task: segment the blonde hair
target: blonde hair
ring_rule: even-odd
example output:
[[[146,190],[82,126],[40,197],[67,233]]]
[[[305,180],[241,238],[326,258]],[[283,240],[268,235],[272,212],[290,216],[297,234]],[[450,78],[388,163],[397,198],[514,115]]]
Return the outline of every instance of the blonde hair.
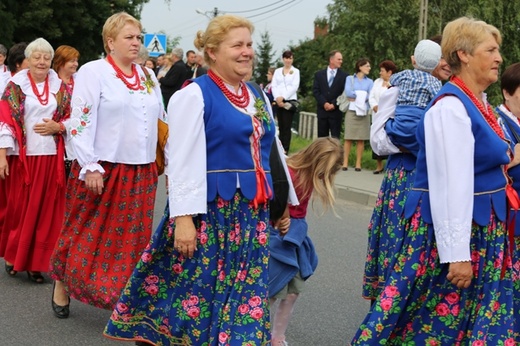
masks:
[[[209,48],[216,51],[219,49],[220,45],[225,39],[230,30],[237,28],[247,28],[252,34],[254,30],[254,26],[248,19],[233,15],[222,15],[214,18],[210,21],[205,31],[199,30],[194,41],[194,46],[199,50],[204,52],[204,60],[210,67],[212,63],[207,51]]]
[[[303,196],[297,196],[300,198],[306,198],[314,191],[313,198],[317,195],[326,210],[334,205],[335,201],[334,190],[334,182],[335,176],[342,166],[343,154],[343,148],[339,140],[335,138],[323,137],[317,139],[305,148],[292,155],[287,159],[287,163],[290,168],[294,170],[298,178],[295,188],[303,191]]]
[[[458,56],[457,51],[463,51],[471,55],[477,46],[483,42],[490,33],[500,46],[502,39],[501,34],[497,28],[483,21],[468,17],[461,17],[448,23],[445,27],[442,35],[441,48],[443,57],[450,66],[454,75],[460,73],[462,64]]]
[[[142,31],[142,25],[137,19],[125,12],[120,12],[113,15],[107,19],[103,27],[102,32],[103,41],[105,52],[110,55],[110,49],[108,45],[108,38],[115,39],[117,35],[122,29],[125,25],[130,24],[134,25],[139,28],[140,31]]]

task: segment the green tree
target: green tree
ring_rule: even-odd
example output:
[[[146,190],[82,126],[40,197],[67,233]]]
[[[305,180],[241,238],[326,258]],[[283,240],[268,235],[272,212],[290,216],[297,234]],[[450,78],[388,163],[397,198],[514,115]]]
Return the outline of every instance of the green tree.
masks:
[[[261,43],[257,46],[256,55],[256,64],[253,76],[253,79],[258,83],[267,84],[267,79],[266,75],[269,67],[273,66],[273,58],[275,54],[273,51],[273,46],[270,40],[270,36],[268,31],[261,34]]]
[[[24,1],[12,0],[3,0],[0,6],[0,27],[2,31],[3,39],[2,43],[8,47],[17,42],[29,42],[39,37],[43,37],[50,42],[53,47],[65,44],[75,47],[80,52],[82,61],[88,61],[96,58],[104,51],[101,34],[103,25],[107,18],[114,13],[124,11],[139,19],[143,4],[150,0],[92,0],[88,1],[78,0],[28,0]]]
[[[373,67],[370,78],[377,78],[379,70],[377,66],[381,60],[392,59],[400,69],[412,68],[410,58],[418,39],[420,0],[394,0],[389,7],[388,1],[378,0],[334,0],[327,6],[328,18],[319,17],[315,20],[322,27],[329,26],[329,33],[325,36],[306,40],[291,48],[295,53],[295,65],[300,69],[301,79],[299,93],[302,98],[312,99],[312,85],[315,71],[326,67],[328,52],[336,48],[343,53],[343,69],[352,74],[357,58],[366,57],[371,61]],[[446,23],[461,16],[470,16],[487,22],[494,25],[501,31],[503,40],[501,50],[504,61],[502,68],[520,60],[520,46],[517,38],[520,31],[520,0],[476,0],[470,2],[466,0],[429,0],[427,36],[430,37],[441,33]],[[501,103],[500,83],[494,83],[487,91],[490,101],[494,104]],[[312,106],[307,109],[313,111],[312,102],[304,102],[304,110],[307,103]]]

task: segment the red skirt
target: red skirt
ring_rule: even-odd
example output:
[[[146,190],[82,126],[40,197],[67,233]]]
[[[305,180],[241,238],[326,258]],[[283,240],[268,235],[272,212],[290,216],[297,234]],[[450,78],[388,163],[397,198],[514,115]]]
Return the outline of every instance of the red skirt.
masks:
[[[9,196],[11,189],[11,177],[19,175],[18,170],[19,161],[17,156],[7,156],[7,159],[9,171],[9,175],[4,179],[0,179],[0,257],[4,257],[7,244],[9,238],[10,230],[13,228],[12,223],[16,220],[18,221],[20,218],[10,214],[10,216],[6,218],[7,212],[8,200],[16,200],[20,198],[19,194],[22,186],[16,183],[15,187],[19,187],[16,192],[13,192],[13,196]]]
[[[60,187],[57,181],[57,171],[58,159],[57,155],[46,155],[44,156],[26,156],[26,163],[29,174],[29,184],[25,184],[21,165],[18,156],[11,156],[10,161],[10,174],[7,181],[8,201],[0,243],[1,254],[7,262],[14,263],[14,271],[48,271],[49,261],[63,222],[65,194],[65,179],[61,183]]]
[[[67,187],[64,224],[51,259],[50,274],[53,279],[62,281],[71,297],[84,303],[105,309],[113,309],[122,291],[150,238],[152,232],[155,197],[157,185],[157,169],[155,163],[140,165],[131,165],[100,162],[105,171],[103,194],[96,195],[86,189],[84,181],[78,179],[80,167],[76,160],[72,165]]]

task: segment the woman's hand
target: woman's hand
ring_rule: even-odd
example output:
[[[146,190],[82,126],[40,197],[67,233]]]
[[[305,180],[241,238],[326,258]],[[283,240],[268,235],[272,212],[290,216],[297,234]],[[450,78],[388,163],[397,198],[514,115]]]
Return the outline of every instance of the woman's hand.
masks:
[[[9,177],[9,168],[6,156],[6,152],[7,152],[6,148],[0,148],[0,178],[3,179],[5,179],[8,175]]]
[[[470,286],[473,275],[472,267],[470,261],[465,262],[455,262],[449,264],[449,271],[446,277],[451,283],[455,285],[459,288],[467,288]]]
[[[197,235],[195,225],[194,225],[192,216],[188,215],[186,216],[180,216],[175,218],[174,246],[177,251],[186,257],[191,258],[196,250],[197,246]]]
[[[96,171],[95,172],[87,171],[85,175],[85,184],[87,189],[92,192],[98,195],[101,195],[103,191],[103,184],[104,186],[103,178],[102,174],[100,172]]]
[[[33,128],[34,132],[44,136],[54,135],[60,131],[60,124],[51,119],[47,118],[43,118],[43,123],[39,123],[35,124]]]
[[[508,166],[510,168],[511,168],[519,164],[520,162],[520,144],[517,143],[514,147],[514,154],[513,152],[514,157],[513,158]]]

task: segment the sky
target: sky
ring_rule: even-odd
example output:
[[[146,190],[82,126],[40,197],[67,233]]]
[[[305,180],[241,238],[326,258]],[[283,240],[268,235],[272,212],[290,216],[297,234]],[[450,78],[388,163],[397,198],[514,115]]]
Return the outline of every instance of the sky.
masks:
[[[186,51],[194,48],[193,41],[198,30],[205,30],[209,20],[213,15],[214,9],[217,8],[219,13],[225,13],[243,16],[251,20],[255,27],[253,38],[253,45],[255,49],[261,42],[261,34],[267,31],[270,36],[270,40],[273,45],[273,50],[280,59],[283,51],[291,44],[297,44],[301,40],[312,39],[314,30],[314,20],[318,17],[328,17],[326,7],[333,0],[197,0],[170,0],[169,6],[165,0],[151,0],[145,4],[141,13],[141,23],[147,33],[156,33],[162,30],[172,37],[181,36],[179,47]],[[196,13],[198,9],[202,14]]]

